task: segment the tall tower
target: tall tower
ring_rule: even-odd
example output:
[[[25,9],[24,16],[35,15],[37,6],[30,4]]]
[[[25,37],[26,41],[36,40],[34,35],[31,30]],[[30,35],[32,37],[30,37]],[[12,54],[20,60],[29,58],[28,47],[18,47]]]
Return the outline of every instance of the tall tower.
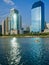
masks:
[[[9,22],[8,18],[8,16],[5,21],[5,25],[6,29],[5,34],[8,35],[8,20]]]
[[[19,14],[18,10],[17,10],[13,8],[12,10],[11,8],[10,15],[10,22],[11,26],[10,24],[11,29],[10,27],[11,31],[11,34],[17,34],[18,32],[18,22],[19,24],[18,20],[19,22],[18,18],[18,14]]]
[[[19,32],[21,28],[21,17],[18,10],[17,10],[13,8],[13,9],[10,10],[10,28],[11,34],[19,34]]]
[[[8,35],[8,16],[4,21],[3,19],[2,26],[2,34],[4,35]]]
[[[39,2],[35,2],[32,6],[31,13],[31,27],[30,31],[33,32],[40,32],[44,31],[44,3],[41,1],[37,1]]]

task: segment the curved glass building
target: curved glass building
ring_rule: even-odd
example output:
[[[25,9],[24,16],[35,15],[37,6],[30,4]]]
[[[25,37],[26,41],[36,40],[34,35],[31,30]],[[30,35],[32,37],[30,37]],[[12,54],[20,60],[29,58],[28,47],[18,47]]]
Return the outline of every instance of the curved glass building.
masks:
[[[44,3],[41,1],[37,1],[39,2],[35,2],[32,7],[31,12],[31,27],[30,32],[40,32],[44,31],[45,26],[44,25],[45,21],[44,23]]]
[[[9,25],[10,23],[9,29],[11,34],[19,34],[19,31],[21,27],[20,26],[20,22],[21,24],[19,17],[19,11],[13,8],[12,10],[11,8],[10,15],[9,19],[10,17]]]
[[[11,30],[17,30],[18,28],[18,10],[14,9],[11,9],[10,17],[11,25]]]

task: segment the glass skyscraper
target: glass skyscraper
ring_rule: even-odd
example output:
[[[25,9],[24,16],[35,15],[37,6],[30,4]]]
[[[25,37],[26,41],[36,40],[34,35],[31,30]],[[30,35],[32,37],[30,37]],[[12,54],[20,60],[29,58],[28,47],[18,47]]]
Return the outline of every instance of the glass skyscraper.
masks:
[[[2,25],[0,25],[0,36],[2,33]]]
[[[35,2],[32,7],[31,12],[31,25],[30,29],[31,27],[30,32],[40,32],[44,31],[44,23],[45,25],[44,20],[44,3],[41,1],[37,1],[39,2]]]
[[[9,32],[12,34],[19,34],[20,33],[21,25],[21,21],[19,11],[13,8],[13,9],[10,10],[9,21],[8,23],[9,27]]]
[[[11,30],[18,30],[18,10],[14,9],[11,9],[10,15],[10,19],[11,23],[10,21],[11,25]]]
[[[19,14],[18,10],[17,10],[13,8],[13,9],[10,10],[10,15],[9,19],[10,17],[9,22],[10,25],[9,26],[10,34],[17,34],[19,30],[18,26],[19,22]]]

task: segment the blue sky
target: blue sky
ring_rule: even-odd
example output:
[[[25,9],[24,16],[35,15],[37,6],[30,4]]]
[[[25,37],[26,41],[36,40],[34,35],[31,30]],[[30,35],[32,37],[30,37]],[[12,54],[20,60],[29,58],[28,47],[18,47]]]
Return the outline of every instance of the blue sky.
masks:
[[[0,25],[2,22],[2,20],[6,18],[10,13],[10,9],[13,8],[17,8],[15,9],[19,10],[20,15],[21,13],[22,19],[23,26],[29,26],[31,21],[31,8],[33,3],[37,1],[40,1],[38,0],[0,0]],[[48,22],[49,22],[49,0],[41,0],[44,2],[45,6],[45,21]]]

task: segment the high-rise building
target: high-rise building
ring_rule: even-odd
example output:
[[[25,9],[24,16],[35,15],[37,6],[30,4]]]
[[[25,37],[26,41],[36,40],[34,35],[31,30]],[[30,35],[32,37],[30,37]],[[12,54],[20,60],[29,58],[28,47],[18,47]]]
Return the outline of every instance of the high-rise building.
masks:
[[[18,25],[19,30],[19,34],[22,34],[22,17],[19,13],[19,27]]]
[[[11,34],[18,34],[19,33],[20,25],[21,25],[20,22],[19,18],[20,20],[19,15],[19,11],[13,8],[12,10],[11,8],[10,15],[10,30]]]
[[[2,34],[4,35],[8,35],[8,16],[2,23]]]
[[[3,20],[2,23],[2,35],[5,35],[5,20]]]
[[[0,35],[2,35],[2,25],[0,25]]]
[[[5,34],[8,35],[8,21],[9,23],[8,16],[5,21]]]
[[[19,13],[18,20],[19,18],[18,25],[19,34],[21,34],[22,30],[21,31],[22,27],[22,17]]]
[[[44,3],[41,1],[37,1],[39,2],[35,2],[32,7],[31,12],[31,23],[30,32],[40,32],[44,31],[45,26],[44,23],[45,25],[44,18]]]
[[[10,34],[11,26],[10,18],[9,16],[8,23],[8,34]]]

